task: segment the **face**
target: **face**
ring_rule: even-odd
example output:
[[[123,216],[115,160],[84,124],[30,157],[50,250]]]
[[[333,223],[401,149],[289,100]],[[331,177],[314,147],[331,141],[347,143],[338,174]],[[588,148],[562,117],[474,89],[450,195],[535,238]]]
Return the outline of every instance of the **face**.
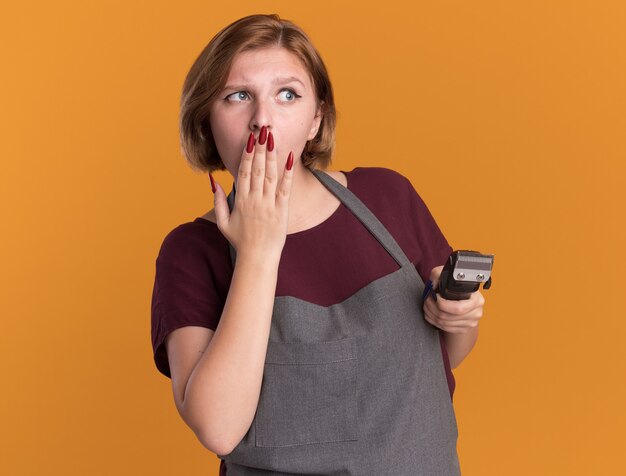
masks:
[[[283,48],[258,49],[239,53],[234,60],[224,88],[210,107],[210,125],[217,149],[224,164],[232,176],[236,178],[241,157],[251,131],[257,139],[261,128],[264,124],[273,133],[280,177],[290,151],[294,152],[294,168],[299,164],[301,154],[307,141],[314,138],[320,125],[321,117],[312,83],[307,70],[294,54]]]

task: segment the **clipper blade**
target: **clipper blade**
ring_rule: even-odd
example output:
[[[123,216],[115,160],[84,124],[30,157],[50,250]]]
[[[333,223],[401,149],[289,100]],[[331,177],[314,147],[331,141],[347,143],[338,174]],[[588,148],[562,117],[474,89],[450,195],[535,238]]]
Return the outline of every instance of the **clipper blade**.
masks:
[[[486,282],[490,279],[495,255],[483,254],[467,251],[459,251],[453,271],[453,277],[456,281],[482,283]]]

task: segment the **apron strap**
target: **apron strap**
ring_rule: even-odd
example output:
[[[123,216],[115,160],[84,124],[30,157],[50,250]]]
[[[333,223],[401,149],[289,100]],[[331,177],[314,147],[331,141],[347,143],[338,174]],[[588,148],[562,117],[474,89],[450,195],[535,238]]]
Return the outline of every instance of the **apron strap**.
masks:
[[[233,187],[231,191],[227,197],[227,202],[229,209],[229,211],[231,214],[234,207],[235,194],[236,192],[235,188],[235,184],[233,181]],[[228,242],[230,252],[231,264],[234,270],[236,258],[236,251],[230,242]]]
[[[367,207],[353,192],[322,170],[311,170],[312,173],[355,215],[401,267],[412,265],[410,261],[396,241],[389,232],[373,213]]]
[[[317,170],[309,169],[327,189],[332,193],[345,205],[379,242],[397,263],[400,267],[413,266],[410,261],[396,241],[385,227],[378,219],[355,194],[325,172],[321,170]],[[231,213],[234,206],[235,192],[236,194],[235,185],[233,182],[233,188],[227,198],[228,207]],[[229,242],[231,261],[234,269],[236,255],[236,251]]]

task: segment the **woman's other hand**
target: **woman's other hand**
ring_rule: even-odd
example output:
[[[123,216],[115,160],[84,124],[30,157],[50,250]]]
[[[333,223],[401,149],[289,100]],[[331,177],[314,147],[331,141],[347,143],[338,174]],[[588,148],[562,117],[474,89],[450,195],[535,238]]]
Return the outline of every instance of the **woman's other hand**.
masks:
[[[424,302],[424,313],[426,321],[438,328],[449,333],[467,333],[476,328],[483,314],[483,309],[485,300],[480,291],[473,292],[469,299],[457,301],[451,300],[447,300],[438,295],[436,302],[430,294]],[[444,266],[437,266],[431,272],[431,280],[433,284],[433,289],[437,289],[440,275]]]
[[[242,155],[237,176],[235,201],[232,213],[229,211],[226,194],[221,187],[216,186],[215,199],[215,210],[217,226],[239,254],[261,252],[267,257],[275,256],[279,258],[286,240],[288,220],[288,207],[293,177],[293,169],[287,169],[293,162],[293,154],[291,153],[281,177],[279,177],[273,135],[263,125],[256,142],[252,132]]]

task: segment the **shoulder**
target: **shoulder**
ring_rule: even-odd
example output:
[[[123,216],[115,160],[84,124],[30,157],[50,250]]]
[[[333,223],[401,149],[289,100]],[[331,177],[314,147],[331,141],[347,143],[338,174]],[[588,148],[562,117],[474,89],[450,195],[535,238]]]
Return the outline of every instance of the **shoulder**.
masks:
[[[405,186],[409,181],[405,176],[394,170],[382,167],[357,167],[350,171],[345,173],[355,184],[359,185],[370,184],[374,185],[378,184],[393,185],[400,185]]]
[[[348,188],[363,201],[368,204],[373,203],[388,204],[395,201],[395,206],[402,206],[406,201],[411,199],[411,193],[415,193],[412,185],[408,178],[396,171],[388,168],[380,167],[358,167],[346,173],[348,181]]]
[[[358,167],[347,173],[349,188],[357,197],[381,219],[404,224],[413,223],[419,228],[433,221],[431,214],[425,202],[415,189],[410,180],[402,174],[392,169],[381,167]]]
[[[220,239],[222,236],[215,224],[201,218],[198,218],[193,221],[188,222],[178,225],[166,233],[160,248],[158,257],[161,259],[165,258],[174,259],[192,255],[205,254],[208,249],[221,244]]]

